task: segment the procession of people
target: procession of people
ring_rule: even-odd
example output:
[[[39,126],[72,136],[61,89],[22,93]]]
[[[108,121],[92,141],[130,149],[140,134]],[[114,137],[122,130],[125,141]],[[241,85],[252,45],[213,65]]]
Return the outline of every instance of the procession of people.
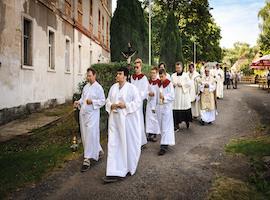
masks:
[[[161,156],[165,155],[171,146],[175,145],[175,133],[179,132],[181,123],[184,122],[188,130],[194,120],[198,121],[202,125],[211,124],[215,121],[217,113],[217,99],[223,99],[223,92],[224,72],[218,64],[211,69],[205,65],[198,74],[196,67],[193,63],[189,64],[186,71],[182,62],[176,62],[175,67],[175,72],[171,76],[166,70],[165,63],[160,63],[159,67],[152,67],[150,73],[149,79],[142,72],[142,60],[138,57],[134,63],[134,74],[130,75],[130,69],[127,67],[122,67],[117,70],[116,79],[116,83],[110,88],[108,96],[106,100],[102,86],[96,80],[96,71],[92,68],[87,69],[87,79],[88,83],[84,86],[80,100],[74,102],[74,107],[80,108],[80,125],[84,156],[81,172],[87,171],[90,167],[91,159],[98,161],[104,154],[100,144],[100,132],[99,128],[100,112],[100,108],[104,106],[108,114],[108,146],[106,176],[103,179],[104,183],[110,183],[118,181],[135,174],[139,161],[142,150],[144,149],[148,142],[156,142],[160,139],[160,148],[156,155]],[[146,103],[146,108],[144,112],[144,103]]]

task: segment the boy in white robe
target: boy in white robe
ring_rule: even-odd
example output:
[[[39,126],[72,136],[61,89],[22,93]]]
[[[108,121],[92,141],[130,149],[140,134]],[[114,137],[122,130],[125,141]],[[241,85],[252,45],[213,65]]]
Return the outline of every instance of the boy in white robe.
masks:
[[[128,72],[127,68],[122,67],[117,71],[116,82],[110,89],[108,97],[106,101],[106,110],[109,114],[108,135],[108,153],[107,162],[106,177],[103,178],[104,182],[107,183],[115,182],[120,180],[127,176],[128,174],[133,175],[136,171],[141,152],[141,133],[140,114],[141,98],[138,91],[136,87],[128,82],[127,83]]]
[[[205,71],[205,76],[203,76],[200,83],[200,88],[201,106],[201,113],[200,111],[201,119],[201,124],[204,125],[206,121],[206,123],[211,124],[215,121],[216,111],[216,101],[215,97],[216,83],[215,79],[211,76],[208,68],[206,68]]]
[[[194,64],[193,63],[189,65],[189,70],[188,75],[190,79],[191,82],[190,95],[191,104],[192,116],[195,118],[199,117],[199,111],[200,113],[199,106],[199,102],[198,98],[199,92],[199,88],[198,84],[201,76],[200,75],[194,68]]]
[[[175,140],[174,125],[172,108],[174,99],[175,98],[173,84],[166,77],[166,72],[164,69],[160,69],[162,70],[159,70],[159,74],[161,82],[160,84],[159,99],[159,103],[157,107],[158,109],[158,116],[161,134],[160,151],[159,149],[158,155],[164,155],[168,150],[168,146],[170,145],[171,146],[175,145]]]
[[[161,62],[158,66],[159,71],[161,69],[165,69],[165,72],[166,70],[166,64],[163,62]],[[171,77],[169,73],[166,72],[166,73],[166,78],[171,81]],[[157,76],[158,79],[160,79],[159,74]]]
[[[157,140],[157,134],[160,134],[160,130],[159,126],[157,113],[156,109],[158,102],[158,96],[160,80],[158,78],[157,80],[158,68],[156,67],[151,68],[149,84],[149,89],[147,101],[146,112],[146,133],[148,133],[148,137],[147,140],[152,142],[156,142]]]
[[[143,147],[147,142],[144,123],[143,105],[143,101],[147,98],[148,94],[148,87],[149,85],[147,77],[143,74],[142,73],[142,60],[138,58],[135,60],[135,64],[134,71],[135,69],[135,74],[132,75],[131,79],[131,83],[136,86],[139,92],[141,100],[140,115],[140,122],[142,126],[140,127],[141,129],[141,146]]]
[[[80,107],[80,126],[81,132],[82,142],[84,149],[84,159],[82,167],[81,172],[87,171],[90,167],[90,159],[94,159],[98,162],[100,154],[104,154],[100,144],[100,129],[99,125],[100,121],[100,108],[105,105],[105,98],[104,91],[102,87],[96,80],[96,71],[92,68],[87,68],[87,77],[88,83],[84,86],[80,100],[74,102],[74,107]]]

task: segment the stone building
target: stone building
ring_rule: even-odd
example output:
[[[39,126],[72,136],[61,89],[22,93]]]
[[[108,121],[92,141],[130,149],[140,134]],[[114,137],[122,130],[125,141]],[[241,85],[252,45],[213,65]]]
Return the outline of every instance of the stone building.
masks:
[[[0,89],[1,93],[0,104],[0,125],[20,116],[54,104],[60,104],[72,99],[72,95],[77,89],[78,83],[82,81],[85,77],[85,71],[91,64],[110,61],[110,24],[112,12],[111,0],[0,0]]]

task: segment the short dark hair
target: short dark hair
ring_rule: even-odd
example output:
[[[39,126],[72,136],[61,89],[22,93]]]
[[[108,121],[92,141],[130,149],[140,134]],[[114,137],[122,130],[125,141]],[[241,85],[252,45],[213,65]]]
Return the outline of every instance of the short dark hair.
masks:
[[[178,63],[177,61],[175,65],[177,66],[181,65],[183,68],[183,66],[182,62],[178,61]]]
[[[151,69],[151,71],[154,70],[157,72],[159,72],[159,69],[157,67],[153,66]]]
[[[129,70],[125,67],[121,67],[116,71],[119,72],[124,72],[124,76],[128,77],[129,73]]]
[[[194,68],[194,64],[192,63],[190,63],[189,66],[189,68],[192,67]]]
[[[93,75],[96,75],[96,70],[91,67],[90,66],[87,70],[87,73],[92,72]]]
[[[160,69],[159,71],[159,75],[163,74],[166,75],[166,70],[164,69]]]
[[[166,64],[164,62],[160,62],[162,63],[159,63],[158,67],[159,69],[161,65],[164,65],[164,68],[166,68]]]

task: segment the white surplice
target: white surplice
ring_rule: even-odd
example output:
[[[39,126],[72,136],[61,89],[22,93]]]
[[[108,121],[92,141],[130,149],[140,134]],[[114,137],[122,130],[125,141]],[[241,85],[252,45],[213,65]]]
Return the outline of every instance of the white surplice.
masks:
[[[165,87],[165,89],[163,85],[161,85],[159,90],[159,94],[162,93],[164,97],[164,101],[163,102],[159,102],[157,106],[158,114],[158,118],[160,127],[161,135],[161,140],[160,144],[163,145],[171,145],[171,146],[175,145],[175,135],[174,130],[173,113],[172,109],[173,105],[173,102],[175,97],[173,84],[171,82]]]
[[[202,79],[199,87],[201,92],[201,109],[200,113],[202,121],[207,122],[207,123],[215,121],[216,115],[216,114],[215,95],[214,95],[216,88],[216,83],[215,79],[211,76],[206,77],[205,75]],[[209,84],[209,88],[205,88],[205,84]],[[203,95],[207,96],[205,97],[207,98],[203,98]],[[206,100],[204,103],[204,99]]]
[[[187,74],[188,73],[183,72],[182,75],[178,76],[177,77],[177,73],[172,74],[171,79],[172,77],[172,84],[181,84],[181,86],[176,85],[174,88],[175,97],[173,105],[173,110],[187,110],[191,108],[191,104],[190,95],[189,91],[191,86],[191,82]]]
[[[199,106],[199,102],[196,97],[197,97],[199,93],[199,89],[198,82],[199,84],[200,74],[196,71],[195,71],[192,73],[188,72],[188,76],[189,76],[191,82],[190,93],[191,106],[192,112],[192,116],[195,117],[199,117],[200,110]]]
[[[159,100],[158,97],[159,90],[159,86],[156,82],[154,83],[150,82],[149,85],[149,92],[153,92],[154,94],[154,96],[152,97],[148,96],[147,100],[146,113],[146,133],[156,134],[160,134],[160,130],[157,113],[157,109],[156,108]]]
[[[103,150],[102,149],[100,143],[100,126],[99,128],[100,120],[100,108],[105,105],[105,98],[104,91],[101,85],[96,81],[92,84],[89,83],[84,86],[82,93],[81,99],[79,100],[80,104],[80,125],[82,142],[84,149],[84,158],[98,160],[99,156],[99,152]],[[92,104],[88,105],[86,102],[87,98],[88,99],[92,100]]]
[[[147,142],[145,130],[144,120],[143,107],[143,101],[147,98],[148,92],[148,86],[149,84],[146,76],[144,76],[140,79],[133,80],[133,76],[131,76],[131,82],[134,86],[135,85],[139,92],[141,100],[140,111],[140,121],[142,125],[140,128],[141,128],[141,145],[145,145]]]
[[[129,171],[133,175],[136,170],[140,156],[141,150],[141,130],[140,111],[141,99],[138,91],[136,87],[130,83],[126,82],[120,90],[119,83],[115,83],[110,89],[108,97],[106,101],[106,110],[109,114],[108,137],[108,150],[107,165],[106,176],[116,176],[125,177]],[[112,110],[111,108],[112,104],[119,103],[119,101],[125,102],[126,108],[122,109]]]
[[[216,70],[216,74],[217,78],[216,76],[217,83],[216,94],[218,98],[223,98],[224,96],[223,92],[224,93],[223,89],[224,91],[224,72],[223,70],[219,68],[219,69]]]

